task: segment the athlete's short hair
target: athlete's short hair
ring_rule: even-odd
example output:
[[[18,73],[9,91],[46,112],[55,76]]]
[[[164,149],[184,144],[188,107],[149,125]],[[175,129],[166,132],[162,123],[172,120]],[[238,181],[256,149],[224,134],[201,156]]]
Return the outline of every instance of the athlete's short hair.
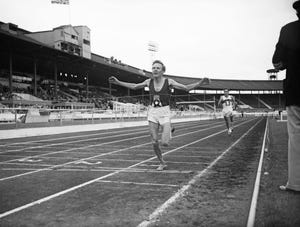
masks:
[[[298,0],[299,1],[295,1],[292,6],[293,6],[294,9],[299,12],[300,10],[300,1]]]
[[[157,63],[162,65],[162,69],[165,73],[166,69],[166,68],[162,61],[158,60],[154,60],[156,61],[153,61],[152,66]]]

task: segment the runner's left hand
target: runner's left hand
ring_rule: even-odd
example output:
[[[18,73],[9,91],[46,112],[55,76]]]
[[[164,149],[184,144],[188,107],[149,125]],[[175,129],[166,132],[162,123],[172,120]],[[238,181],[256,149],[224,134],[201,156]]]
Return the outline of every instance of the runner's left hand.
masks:
[[[208,85],[212,82],[211,81],[209,78],[205,77],[201,80],[200,84],[201,83],[203,85]]]

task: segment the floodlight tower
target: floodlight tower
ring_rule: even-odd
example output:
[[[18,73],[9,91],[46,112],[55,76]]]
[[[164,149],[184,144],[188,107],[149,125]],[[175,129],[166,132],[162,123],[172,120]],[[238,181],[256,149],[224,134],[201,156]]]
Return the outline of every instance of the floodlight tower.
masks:
[[[265,71],[268,73],[268,79],[271,80],[277,80],[278,79],[277,75],[279,71],[280,70],[274,69],[269,69]]]
[[[158,44],[156,42],[150,41],[148,43],[148,50],[150,54],[150,62],[151,64],[150,63],[151,67],[154,60],[156,51],[157,53],[158,51]]]

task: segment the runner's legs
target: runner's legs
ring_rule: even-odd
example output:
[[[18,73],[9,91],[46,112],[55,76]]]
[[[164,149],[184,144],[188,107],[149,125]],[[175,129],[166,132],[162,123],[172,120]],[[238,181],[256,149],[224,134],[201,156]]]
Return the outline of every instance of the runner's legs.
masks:
[[[163,159],[161,150],[159,146],[158,134],[159,130],[159,125],[160,124],[149,121],[149,125],[150,133],[152,141],[154,151],[157,157],[161,164],[165,164],[165,163]]]
[[[169,122],[164,123],[162,126],[161,124],[162,130],[161,142],[162,146],[168,146],[171,139],[171,123]]]

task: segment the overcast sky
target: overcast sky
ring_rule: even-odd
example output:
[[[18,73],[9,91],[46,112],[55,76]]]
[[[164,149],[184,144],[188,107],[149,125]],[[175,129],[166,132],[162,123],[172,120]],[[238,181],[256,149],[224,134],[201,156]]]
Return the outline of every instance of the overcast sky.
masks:
[[[22,28],[33,32],[47,30],[66,24],[79,25],[87,25],[91,30],[91,44],[92,52],[107,57],[113,56],[124,63],[143,69],[150,70],[151,57],[148,48],[149,41],[157,43],[158,49],[155,58],[163,61],[167,68],[167,74],[183,76],[198,77],[207,76],[211,78],[228,79],[256,79],[260,80],[267,79],[266,69],[272,68],[271,59],[281,26],[297,18],[291,5],[296,0],[70,0],[70,5],[51,4],[51,0],[0,0],[0,21],[13,23]],[[284,79],[284,73],[280,73],[279,78]]]

